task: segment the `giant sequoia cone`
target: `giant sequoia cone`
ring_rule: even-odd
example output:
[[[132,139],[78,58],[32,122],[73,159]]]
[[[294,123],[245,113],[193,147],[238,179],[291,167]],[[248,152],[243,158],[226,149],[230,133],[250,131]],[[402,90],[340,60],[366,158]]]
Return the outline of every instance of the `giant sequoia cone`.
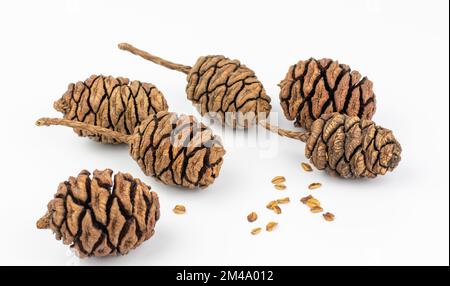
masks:
[[[213,135],[211,129],[200,123],[192,116],[180,115],[170,112],[163,111],[153,115],[142,123],[135,131],[133,135],[127,135],[104,128],[79,122],[62,119],[41,118],[37,121],[37,125],[63,125],[84,130],[97,135],[109,136],[120,142],[128,143],[130,147],[130,154],[137,162],[146,175],[154,177],[165,184],[180,186],[187,188],[204,188],[212,184],[219,174],[225,152],[219,138]]]
[[[69,84],[68,89],[61,98],[54,103],[54,108],[63,113],[65,119],[74,120],[103,127],[126,134],[133,134],[134,129],[143,121],[151,115],[160,111],[167,111],[168,107],[167,103],[163,95],[154,85],[137,81],[129,81],[129,79],[120,77],[116,78],[109,76],[98,75],[93,75],[86,80]],[[73,130],[81,136],[87,136],[97,141],[104,143],[119,143],[110,137],[102,135],[95,135],[89,132],[78,129]]]
[[[254,72],[237,60],[231,60],[221,55],[203,56],[199,58],[193,67],[183,65],[170,62],[133,47],[129,44],[123,43],[118,47],[158,64],[187,74],[187,79],[188,83],[186,89],[188,99],[191,100],[202,115],[208,115],[215,118],[219,118],[223,123],[226,123],[234,128],[238,127],[242,127],[246,128],[266,118],[271,110],[270,99],[267,95],[262,84],[257,78]]]
[[[126,173],[117,173],[112,181],[112,170],[107,169],[102,171],[95,170],[92,179],[89,172],[83,169],[77,177],[70,177],[67,181],[60,183],[53,200],[48,203],[47,212],[37,223],[38,229],[51,229],[55,234],[58,240],[62,239],[64,244],[70,245],[81,258],[91,256],[125,255],[131,250],[137,247],[154,234],[155,223],[159,218],[160,214],[158,197],[156,193],[150,191],[150,187]]]
[[[370,120],[361,119],[355,116],[350,117],[342,114],[335,113],[331,114],[324,114],[312,124],[310,134],[307,140],[305,154],[318,169],[325,169],[328,173],[338,175],[346,178],[355,177],[375,177],[378,175],[383,175],[388,171],[392,171],[398,164],[401,158],[401,146],[393,135],[392,131],[379,126]]]
[[[370,120],[362,119],[356,116],[349,116],[337,113],[324,114],[318,119],[314,121],[309,132],[297,132],[269,127],[268,129],[281,135],[306,142],[305,155],[315,167],[321,170],[326,170],[329,174],[340,176],[344,178],[359,178],[364,177],[373,178],[379,175],[383,175],[388,171],[393,171],[397,166],[401,158],[401,147],[399,143],[395,138],[392,131],[379,126]]]
[[[295,125],[309,130],[313,122],[323,114],[337,112],[351,116],[357,116],[363,119],[371,119],[375,111],[376,106],[375,95],[372,89],[372,82],[365,77],[361,78],[361,74],[356,71],[352,71],[348,66],[329,59],[325,59],[317,60],[312,58],[306,61],[300,61],[296,64],[290,67],[285,78],[280,84],[280,102],[287,120],[295,120]]]

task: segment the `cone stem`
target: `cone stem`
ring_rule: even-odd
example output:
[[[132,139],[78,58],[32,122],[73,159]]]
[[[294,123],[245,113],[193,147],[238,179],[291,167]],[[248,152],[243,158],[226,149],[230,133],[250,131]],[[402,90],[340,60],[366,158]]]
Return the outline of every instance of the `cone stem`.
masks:
[[[37,221],[36,226],[39,229],[45,229],[49,228],[51,216],[53,214],[51,213],[48,211],[47,210],[46,214]]]
[[[277,126],[272,125],[265,120],[261,120],[263,121],[259,121],[259,124],[269,131],[276,133],[281,136],[286,137],[304,142],[306,142],[309,136],[309,132],[301,131],[291,131],[284,129],[280,128]]]
[[[171,62],[151,54],[145,51],[139,49],[127,43],[120,43],[118,46],[119,49],[124,50],[139,56],[145,59],[153,62],[157,64],[173,70],[179,71],[184,73],[187,74],[190,72],[191,68],[190,66],[187,66]]]
[[[37,126],[43,126],[58,125],[70,127],[90,132],[97,135],[101,135],[110,137],[120,142],[124,143],[128,143],[131,141],[132,135],[126,135],[106,128],[85,123],[66,119],[52,118],[41,118],[35,122]]]

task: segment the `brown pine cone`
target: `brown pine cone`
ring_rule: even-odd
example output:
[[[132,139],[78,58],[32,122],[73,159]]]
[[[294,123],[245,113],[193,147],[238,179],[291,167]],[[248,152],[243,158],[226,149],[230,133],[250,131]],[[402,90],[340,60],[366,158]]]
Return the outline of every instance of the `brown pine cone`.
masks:
[[[112,181],[112,170],[106,169],[102,171],[95,170],[91,180],[89,171],[84,170],[76,177],[70,177],[67,181],[60,183],[53,200],[49,201],[47,213],[36,223],[39,229],[51,229],[56,235],[56,239],[61,240],[75,250],[76,254],[80,257],[117,255],[118,254],[124,255],[138,246],[153,235],[155,224],[160,216],[158,197],[156,193],[150,191],[150,187],[126,173],[117,173]]]
[[[203,56],[199,58],[194,66],[190,69],[187,77],[188,83],[186,90],[188,99],[191,100],[202,115],[208,114],[212,117],[217,117],[224,123],[226,123],[234,128],[238,127],[242,127],[246,128],[262,119],[266,118],[271,109],[270,101],[261,82],[257,78],[254,72],[237,60],[231,60],[223,56],[218,55],[214,56]]]
[[[371,119],[375,112],[376,106],[375,95],[372,89],[373,83],[365,77],[361,79],[361,74],[356,71],[352,71],[347,65],[339,63],[330,59],[325,59],[317,60],[312,58],[306,61],[300,61],[296,64],[290,67],[285,79],[280,82],[280,102],[285,115],[288,120],[295,120],[295,126],[304,128],[309,131],[313,122],[323,114],[337,112],[351,116],[357,116],[363,119]]]
[[[187,74],[187,79],[188,83],[186,89],[188,99],[192,101],[202,116],[207,115],[215,119],[219,119],[224,125],[225,123],[234,128],[241,127],[246,128],[256,123],[264,121],[271,110],[270,99],[267,95],[262,84],[257,78],[252,70],[242,64],[237,60],[231,60],[221,55],[201,56],[193,67],[172,62],[156,56],[135,47],[127,43],[120,43],[118,47],[162,66]]]
[[[196,120],[194,116],[180,115],[169,112],[159,112],[150,119],[144,122],[135,130],[136,134],[130,141],[130,154],[137,162],[146,175],[155,177],[165,184],[180,186],[188,188],[194,188],[198,187],[203,188],[213,183],[215,179],[219,174],[225,152],[219,137],[212,135],[212,130]]]
[[[200,123],[193,116],[179,115],[171,112],[163,111],[153,115],[146,120],[135,130],[133,135],[127,135],[104,128],[80,122],[63,119],[51,118],[41,118],[35,123],[39,126],[52,125],[61,125],[84,130],[97,135],[109,136],[120,142],[129,143],[131,156],[139,165],[145,174],[156,178],[165,184],[179,186],[187,188],[204,188],[212,184],[219,174],[225,152],[219,137],[213,135],[211,129]]]
[[[328,173],[346,178],[350,178],[367,177],[372,178],[378,175],[383,175],[388,171],[392,171],[398,164],[401,159],[401,146],[395,138],[392,131],[378,126],[373,122],[369,120],[361,119],[355,116],[351,117],[337,113],[323,115],[312,124],[310,133],[306,143],[305,154],[310,160],[312,164],[321,170],[325,169]]]
[[[129,79],[120,77],[116,78],[109,76],[99,76],[93,75],[83,82],[80,81],[74,84],[69,84],[68,89],[61,98],[54,103],[54,108],[63,113],[65,119],[74,120],[103,127],[126,134],[133,134],[134,129],[151,114],[168,110],[168,105],[163,95],[154,85],[137,81],[130,82]],[[94,135],[90,132],[74,129],[77,134],[81,136],[87,136],[95,140],[104,143],[119,143],[112,138]]]

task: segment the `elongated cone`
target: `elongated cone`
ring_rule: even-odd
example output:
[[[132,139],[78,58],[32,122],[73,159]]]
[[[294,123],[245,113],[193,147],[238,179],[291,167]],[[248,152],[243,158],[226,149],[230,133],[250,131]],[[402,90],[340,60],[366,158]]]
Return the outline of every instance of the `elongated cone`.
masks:
[[[274,127],[269,125],[268,129],[280,135],[302,141],[306,143],[305,155],[316,168],[327,171],[329,174],[346,178],[360,178],[364,177],[373,178],[379,175],[383,175],[387,172],[395,169],[400,161],[402,148],[394,136],[391,130],[379,126],[370,120],[361,119],[356,116],[349,116],[338,113],[331,113],[329,114],[324,114],[311,125],[311,131],[302,131],[298,132],[290,131]]]
[[[306,158],[310,158],[311,163],[319,169],[323,169],[333,175],[337,175],[346,178],[350,178],[367,177],[372,178],[378,175],[383,175],[388,171],[393,171],[397,166],[401,158],[401,146],[393,135],[392,131],[376,125],[373,121],[361,119],[355,116],[352,117],[337,113],[323,115],[312,124],[305,151]]]
[[[131,81],[127,78],[98,75],[93,75],[84,81],[80,81],[76,83],[70,83],[67,90],[61,98],[54,102],[54,108],[58,111],[62,113],[65,119],[74,120],[110,129],[128,135],[133,134],[135,128],[139,125],[152,114],[162,111],[167,111],[168,107],[167,103],[162,93],[153,84],[136,81]],[[110,137],[101,135],[95,135],[87,131],[79,129],[74,129],[75,133],[81,136],[86,136],[96,141],[115,144],[120,143]]]
[[[38,126],[47,125],[63,125],[84,130],[96,135],[109,136],[119,142],[124,142],[130,145],[130,154],[146,175],[154,177],[165,184],[179,186],[187,188],[204,188],[212,184],[219,173],[222,165],[225,152],[219,138],[212,133],[211,129],[200,123],[193,116],[181,115],[171,112],[164,111],[153,115],[142,123],[135,131],[133,135],[127,135],[104,128],[79,122],[62,119],[42,118],[36,122]]]

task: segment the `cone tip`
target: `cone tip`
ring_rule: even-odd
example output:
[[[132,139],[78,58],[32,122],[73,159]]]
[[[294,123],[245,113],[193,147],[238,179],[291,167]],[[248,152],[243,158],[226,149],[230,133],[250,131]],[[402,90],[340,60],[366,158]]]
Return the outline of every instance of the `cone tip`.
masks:
[[[53,108],[57,111],[62,113],[65,114],[69,111],[69,106],[68,106],[66,98],[65,99],[66,94],[64,94],[60,99],[56,100],[53,104]]]
[[[36,227],[39,229],[47,229],[49,226],[50,213],[47,212],[45,215],[36,222]]]

